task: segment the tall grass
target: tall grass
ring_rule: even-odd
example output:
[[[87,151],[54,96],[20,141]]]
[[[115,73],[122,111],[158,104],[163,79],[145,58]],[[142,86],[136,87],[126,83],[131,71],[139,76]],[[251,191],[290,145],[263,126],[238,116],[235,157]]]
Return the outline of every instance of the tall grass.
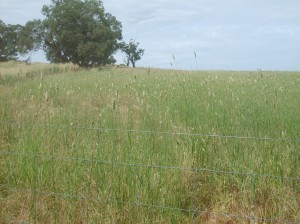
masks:
[[[0,84],[12,84],[18,81],[22,81],[22,80],[30,78],[39,77],[42,79],[46,76],[65,72],[70,71],[76,71],[78,70],[78,66],[71,64],[63,64],[59,65],[55,64],[48,64],[40,63],[26,64],[25,62],[11,61],[10,62],[4,63],[0,63]]]
[[[300,177],[299,163],[300,159],[299,142],[170,134],[163,132],[235,136],[281,139],[299,139],[300,107],[300,72],[226,72],[222,71],[204,72],[193,72],[151,69],[114,68],[81,70],[71,65],[22,65],[0,64],[2,79],[8,73],[14,81],[0,83],[0,118],[2,122],[0,132],[0,187],[1,223],[37,222],[42,223],[191,223],[193,219],[195,223],[250,223],[245,216],[259,218],[257,223],[270,223],[269,219],[299,221],[300,191],[300,179],[285,179],[280,177]],[[120,130],[151,130],[152,132],[128,132]],[[47,71],[52,75],[42,75]]]

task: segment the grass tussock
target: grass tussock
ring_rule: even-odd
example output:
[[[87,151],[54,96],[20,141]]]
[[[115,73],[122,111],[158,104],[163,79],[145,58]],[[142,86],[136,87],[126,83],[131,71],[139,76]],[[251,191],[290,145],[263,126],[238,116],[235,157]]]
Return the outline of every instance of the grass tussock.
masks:
[[[272,223],[273,219],[299,223],[300,193],[299,141],[292,141],[300,138],[299,120],[300,106],[300,72],[225,72],[221,71],[201,72],[124,68],[80,69],[73,65],[24,64],[14,62],[0,63],[0,207],[0,223],[23,223],[27,222],[46,223],[192,223],[250,223],[255,219],[257,223]],[[255,138],[229,138],[223,136],[239,136]],[[152,132],[138,132],[121,130],[143,130]],[[189,135],[198,133],[207,134],[203,136]]]

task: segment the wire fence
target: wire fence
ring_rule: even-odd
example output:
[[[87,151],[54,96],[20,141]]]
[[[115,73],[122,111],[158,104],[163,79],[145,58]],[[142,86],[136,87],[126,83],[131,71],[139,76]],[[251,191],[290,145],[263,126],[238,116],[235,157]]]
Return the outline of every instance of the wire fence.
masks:
[[[260,217],[256,214],[257,210],[255,201],[256,199],[256,179],[265,178],[283,181],[290,181],[300,189],[300,177],[292,177],[280,175],[276,175],[265,173],[252,173],[222,170],[193,167],[173,166],[137,163],[131,163],[123,161],[115,161],[113,157],[111,160],[101,160],[85,157],[47,155],[42,153],[36,153],[20,152],[19,150],[7,149],[2,149],[0,152],[1,157],[17,157],[31,159],[34,161],[36,178],[38,176],[40,160],[58,161],[73,161],[92,164],[101,164],[109,166],[113,169],[116,167],[126,167],[138,169],[155,170],[169,171],[174,170],[180,172],[188,172],[192,174],[193,178],[193,191],[196,192],[200,186],[197,180],[197,174],[204,173],[209,175],[238,176],[250,179],[251,186],[250,186],[253,197],[253,203],[248,215],[235,214],[224,212],[216,212],[207,210],[203,210],[192,200],[191,206],[187,208],[172,206],[165,204],[151,203],[145,202],[139,198],[139,191],[137,183],[133,200],[126,201],[112,196],[95,197],[84,194],[70,194],[66,192],[47,191],[39,189],[37,179],[33,180],[29,189],[27,188],[17,187],[7,184],[0,184],[0,190],[4,188],[8,189],[13,192],[22,192],[32,194],[34,203],[33,210],[33,222],[38,224],[38,199],[38,195],[55,196],[63,200],[72,198],[80,200],[85,200],[97,202],[103,202],[113,204],[121,204],[134,207],[144,207],[149,208],[183,212],[192,215],[191,223],[198,223],[195,217],[204,214],[214,217],[225,217],[231,219],[238,220],[243,220],[249,223],[280,223],[293,224],[300,223],[300,220],[295,220],[291,218],[290,220],[283,220],[279,218],[265,217]],[[68,129],[87,130],[101,132],[118,132],[148,134],[175,135],[228,139],[233,139],[262,141],[285,142],[290,142],[299,143],[300,139],[271,138],[267,137],[240,136],[232,135],[203,134],[199,133],[171,132],[165,132],[145,130],[118,129],[112,128],[101,128],[65,125],[26,124],[10,122],[0,122],[0,125],[5,126],[24,127],[60,129]],[[235,223],[240,223],[239,221]]]
[[[300,139],[278,138],[262,137],[246,136],[232,135],[210,134],[197,133],[177,132],[165,132],[161,131],[143,130],[126,129],[110,128],[104,128],[90,127],[71,125],[61,125],[39,124],[19,123],[7,122],[0,122],[1,125],[8,125],[20,127],[25,126],[30,127],[43,128],[66,129],[70,129],[87,130],[101,132],[125,132],[136,133],[153,134],[174,135],[182,135],[186,136],[203,137],[219,138],[232,139],[237,139],[254,140],[263,141],[296,142],[300,142]]]

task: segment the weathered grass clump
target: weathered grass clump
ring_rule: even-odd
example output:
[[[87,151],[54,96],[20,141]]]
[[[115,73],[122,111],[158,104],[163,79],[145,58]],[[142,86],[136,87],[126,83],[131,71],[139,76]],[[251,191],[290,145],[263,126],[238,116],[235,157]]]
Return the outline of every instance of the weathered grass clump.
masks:
[[[300,116],[300,72],[193,72],[146,69],[114,68],[82,70],[72,65],[27,65],[9,62],[0,65],[0,101],[0,223],[20,223],[24,222],[51,223],[192,223],[250,223],[272,223],[272,219],[297,223],[300,219],[300,169],[299,130]],[[233,136],[254,137],[250,138],[238,138]],[[132,130],[142,130],[151,132],[140,132]]]

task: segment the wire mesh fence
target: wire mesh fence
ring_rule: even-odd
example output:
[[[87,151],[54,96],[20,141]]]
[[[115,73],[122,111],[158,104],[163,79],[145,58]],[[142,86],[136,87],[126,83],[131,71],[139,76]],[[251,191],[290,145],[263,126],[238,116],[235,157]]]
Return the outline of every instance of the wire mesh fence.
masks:
[[[244,136],[170,132],[82,127],[66,125],[59,126],[38,124],[24,124],[8,122],[0,122],[0,125],[15,128],[22,128],[29,127],[33,136],[29,149],[24,149],[22,142],[17,149],[7,146],[1,148],[0,154],[3,161],[2,173],[6,175],[6,181],[0,182],[0,188],[4,195],[15,192],[29,197],[31,202],[30,211],[25,223],[42,223],[44,213],[43,208],[52,201],[60,200],[65,201],[71,200],[70,204],[82,204],[89,221],[96,211],[88,210],[96,208],[93,204],[117,208],[119,212],[130,213],[125,216],[138,216],[141,209],[154,210],[161,212],[167,212],[171,218],[167,221],[189,223],[300,223],[299,215],[292,215],[288,217],[280,214],[281,210],[294,210],[293,214],[299,213],[299,198],[290,199],[281,206],[280,201],[276,201],[276,194],[282,194],[283,191],[292,189],[296,196],[300,196],[300,177],[296,176],[275,175],[271,173],[257,172],[250,172],[205,168],[199,167],[192,162],[185,166],[170,165],[172,161],[166,165],[159,164],[160,160],[152,160],[152,163],[144,163],[142,158],[124,157],[120,150],[126,150],[126,146],[122,147],[116,143],[120,139],[119,135],[109,146],[111,150],[109,155],[98,155],[101,148],[101,144],[94,154],[89,154],[86,150],[80,151],[80,145],[70,153],[53,149],[44,151],[40,144],[35,145],[34,142],[41,139],[35,139],[34,131],[40,132],[46,129],[74,129],[78,131],[92,131],[102,134],[109,132],[131,134],[188,136],[190,137],[205,138],[236,139],[246,141],[265,141],[285,144],[290,143],[297,144],[300,139],[292,139]],[[212,209],[213,199],[210,194],[222,195],[217,208]],[[102,214],[91,223],[105,223]],[[0,222],[7,223],[13,223],[18,222],[10,217]],[[45,132],[48,140],[59,136],[50,134]],[[269,211],[270,201],[278,206]],[[222,203],[227,204],[230,209],[222,209]],[[134,222],[135,218],[121,221],[123,222]],[[280,190],[268,189],[268,186],[274,186]],[[151,223],[153,219],[144,219],[145,223]],[[53,208],[57,209],[61,207],[58,202]],[[184,219],[178,218],[180,214],[184,214]],[[133,141],[131,136],[127,135],[129,141]],[[113,223],[118,223],[118,220],[109,220]],[[153,159],[149,153],[149,161]],[[238,204],[246,201],[246,205]],[[222,183],[215,187],[217,182]],[[75,147],[72,142],[70,147]],[[21,176],[18,176],[21,168]],[[272,195],[268,192],[273,190]],[[170,197],[168,192],[172,192]],[[104,142],[103,138],[98,137]]]

